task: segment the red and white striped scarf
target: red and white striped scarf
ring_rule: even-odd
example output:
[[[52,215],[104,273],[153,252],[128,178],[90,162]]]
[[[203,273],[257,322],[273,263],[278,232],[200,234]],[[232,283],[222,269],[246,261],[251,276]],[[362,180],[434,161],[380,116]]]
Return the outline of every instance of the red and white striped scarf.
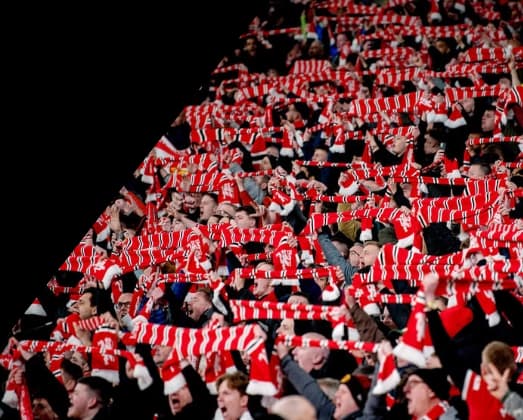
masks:
[[[338,25],[336,32],[340,32],[347,31],[349,27],[360,26],[367,22],[372,25],[395,25],[418,26],[418,27],[422,26],[421,19],[417,16],[402,15],[390,13],[380,14],[371,16],[359,17],[350,16],[328,17],[328,19],[336,21]]]
[[[523,134],[518,136],[499,136],[483,137],[467,138],[467,145],[476,146],[487,144],[498,143],[523,143]]]
[[[363,58],[369,59],[387,57],[399,60],[406,60],[416,52],[412,47],[386,47],[384,48],[365,50],[361,51],[360,54]]]
[[[383,69],[378,72],[375,83],[379,85],[381,84],[393,87],[399,86],[402,81],[412,80],[417,77],[420,77],[421,70],[416,67],[408,67],[400,70],[394,69]]]
[[[332,65],[329,60],[303,59],[297,59],[293,64],[290,70],[289,69],[289,74],[296,75],[302,74],[317,73],[330,69]]]
[[[229,300],[229,302],[233,316],[233,323],[255,319],[283,319],[287,318],[303,320],[326,320],[332,322],[337,322],[341,319],[338,314],[338,308],[333,306],[321,305],[303,304],[261,301],[247,300]]]
[[[333,350],[348,350],[346,351],[361,350],[373,353],[377,352],[379,343],[359,341],[338,340],[324,339],[315,339],[301,336],[291,335],[286,335],[278,334],[275,340],[275,344],[282,343],[289,347],[316,347],[325,348]]]
[[[510,261],[503,272],[503,266],[488,265],[460,270],[458,265],[452,266],[401,265],[385,266],[378,264],[374,264],[366,275],[357,276],[353,278],[353,284],[360,286],[362,282],[369,283],[382,283],[389,288],[393,287],[392,280],[397,279],[408,280],[413,287],[419,287],[425,275],[431,273],[438,275],[440,279],[440,292],[443,294],[452,294],[458,289],[471,295],[480,290],[512,290],[519,287],[519,283],[515,281],[512,275],[514,273],[523,274],[521,270],[521,265],[514,261]]]
[[[504,62],[508,58],[505,51],[503,47],[485,48],[477,47],[475,48],[474,47],[467,49],[461,56],[460,61],[468,63],[480,62],[485,61],[500,62]]]
[[[367,114],[378,113],[382,111],[409,112],[413,112],[423,93],[418,91],[411,93],[389,97],[380,98],[376,99],[372,98],[368,99],[355,99],[349,106],[348,115],[355,116],[361,117]]]
[[[519,222],[515,221],[509,224],[490,224],[486,230],[478,230],[475,235],[479,238],[483,238],[491,240],[504,241],[519,243],[523,243],[523,228]]]
[[[234,270],[229,277],[229,279],[233,279],[235,275],[242,278],[265,279],[299,279],[316,279],[325,277],[337,284],[341,279],[338,278],[336,272],[336,266],[329,266],[327,267],[304,268],[288,270],[269,270],[271,271],[260,270],[253,268],[238,268]]]
[[[13,364],[11,374],[6,382],[2,398],[2,402],[10,407],[19,411],[20,417],[22,419],[33,420],[32,404],[32,400],[25,377],[25,372],[24,372],[20,361],[17,361]],[[15,380],[15,371],[21,370],[21,379]]]
[[[221,228],[219,242],[219,247],[226,247],[234,243],[239,243],[244,244],[248,242],[259,242],[276,246],[286,237],[290,234],[293,234],[292,229],[281,225],[269,225],[262,228],[253,228],[243,229],[221,224]]]
[[[498,97],[507,89],[497,84],[493,85],[487,85],[480,87],[472,87],[450,88],[446,88],[444,92],[446,101],[448,105],[450,105],[458,101],[460,101],[466,98],[472,98],[488,96]]]
[[[213,353],[233,350],[246,351],[251,357],[250,380],[246,393],[256,393],[272,395],[276,394],[276,389],[271,382],[271,375],[264,345],[264,339],[261,334],[259,326],[252,324],[240,326],[194,329],[147,323],[140,323],[133,332],[136,342],[173,347],[172,358],[179,360],[186,358],[197,357]],[[169,360],[169,364],[172,364],[173,360]],[[260,382],[266,382],[262,386]]]

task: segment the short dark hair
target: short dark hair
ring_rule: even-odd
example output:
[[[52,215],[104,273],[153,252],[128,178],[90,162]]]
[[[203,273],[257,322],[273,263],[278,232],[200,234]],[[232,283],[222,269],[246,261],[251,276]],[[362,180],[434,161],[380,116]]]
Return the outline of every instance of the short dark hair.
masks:
[[[83,294],[90,293],[90,298],[91,306],[95,306],[97,309],[97,314],[100,315],[106,312],[110,312],[116,318],[116,314],[114,308],[114,302],[113,302],[109,291],[105,289],[96,287],[89,287],[83,291]]]
[[[202,197],[204,196],[208,196],[217,204],[219,204],[218,195],[218,194],[208,191],[206,191],[202,193]]]
[[[106,407],[110,404],[112,400],[113,386],[109,381],[104,378],[97,376],[85,376],[78,379],[77,383],[86,385],[95,393],[100,404]]]
[[[299,112],[302,117],[304,120],[308,120],[310,117],[310,110],[307,104],[303,102],[296,102],[295,101],[294,106],[297,112]]]
[[[134,230],[138,232],[144,224],[145,216],[140,216],[134,212],[126,214],[121,210],[119,214],[121,224],[126,228]]]
[[[298,296],[306,298],[309,301],[307,302],[311,302],[311,298],[309,294],[305,292],[301,291],[293,291],[289,296],[289,297],[294,296]]]
[[[243,211],[246,212],[249,216],[253,216],[256,214],[256,210],[250,205],[244,205],[242,206],[241,206],[236,209],[236,213]]]
[[[324,144],[321,144],[317,146],[316,145],[315,150],[322,150],[327,152],[328,154],[329,152],[330,151],[328,146]]]
[[[72,362],[70,359],[64,358],[63,358],[61,363],[60,366],[62,370],[69,374],[73,378],[77,381],[81,378],[83,377],[83,371],[81,367],[76,363]]]
[[[471,161],[471,165],[479,165],[481,168],[484,174],[485,175],[489,175],[491,172],[491,168],[489,164],[487,163],[480,157],[481,158],[475,159],[473,158]]]

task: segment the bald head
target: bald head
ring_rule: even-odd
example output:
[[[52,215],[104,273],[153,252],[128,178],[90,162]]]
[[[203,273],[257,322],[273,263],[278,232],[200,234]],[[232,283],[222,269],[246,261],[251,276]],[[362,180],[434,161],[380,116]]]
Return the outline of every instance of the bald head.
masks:
[[[272,414],[276,414],[286,420],[317,420],[316,410],[310,401],[300,395],[289,395],[281,398],[272,405],[270,411]]]

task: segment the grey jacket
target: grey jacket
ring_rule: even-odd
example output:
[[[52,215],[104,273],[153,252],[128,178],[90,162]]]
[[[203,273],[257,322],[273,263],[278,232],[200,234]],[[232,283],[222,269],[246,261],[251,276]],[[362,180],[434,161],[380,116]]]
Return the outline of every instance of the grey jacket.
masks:
[[[316,409],[318,420],[331,420],[335,409],[334,404],[326,394],[322,390],[315,379],[301,368],[293,359],[290,355],[286,355],[281,361],[281,365],[282,371],[298,393],[308,399]]]
[[[503,406],[507,412],[517,420],[523,420],[523,397],[514,391],[510,391],[507,397],[503,401]]]
[[[318,240],[326,258],[327,262],[331,265],[340,267],[345,277],[345,285],[352,285],[352,277],[357,270],[357,267],[350,265],[348,261],[341,255],[336,247],[332,243],[332,242],[326,233],[320,233],[318,236]]]

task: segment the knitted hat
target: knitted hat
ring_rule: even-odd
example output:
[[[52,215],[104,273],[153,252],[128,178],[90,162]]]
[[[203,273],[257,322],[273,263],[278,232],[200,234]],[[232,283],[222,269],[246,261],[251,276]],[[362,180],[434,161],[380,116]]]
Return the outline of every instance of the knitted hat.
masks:
[[[354,374],[347,374],[341,378],[340,383],[340,387],[342,384],[348,387],[354,400],[360,409],[364,407],[367,397],[370,386],[370,382],[369,378],[364,375]]]
[[[455,0],[454,3],[453,7],[460,13],[465,13],[466,9],[465,2],[464,0]]]
[[[419,376],[428,387],[435,393],[438,398],[442,400],[446,400],[449,398],[450,384],[448,380],[445,371],[441,368],[418,368],[409,373],[409,376],[414,375]]]
[[[225,351],[223,352],[216,352],[209,354],[206,359],[205,378],[205,382],[210,393],[214,395],[217,395],[216,380],[224,374],[237,371],[232,355],[230,351]]]
[[[451,129],[454,129],[467,124],[467,123],[460,110],[455,104],[452,108],[447,120],[446,120],[442,123],[447,127]]]
[[[344,130],[342,126],[338,126],[334,131],[334,140],[329,148],[330,152],[335,153],[344,153],[346,150],[345,146],[346,142],[346,136]]]

